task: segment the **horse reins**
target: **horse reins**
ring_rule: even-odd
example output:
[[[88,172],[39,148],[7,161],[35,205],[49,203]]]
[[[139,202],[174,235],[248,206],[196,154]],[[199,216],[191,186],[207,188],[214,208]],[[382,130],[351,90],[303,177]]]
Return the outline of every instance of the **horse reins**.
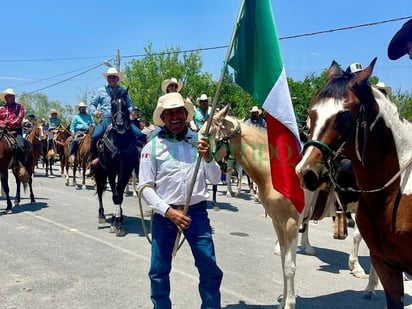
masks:
[[[329,146],[322,142],[317,140],[310,140],[304,144],[302,151],[302,155],[309,146],[313,146],[319,149],[326,160],[327,156],[325,154],[329,155],[330,159],[325,161],[327,167],[330,172],[329,177],[336,190],[343,192],[364,193],[374,193],[379,192],[385,189],[391,185],[412,163],[412,157],[408,160],[404,166],[391,178],[381,187],[376,189],[366,190],[350,188],[343,188],[337,184],[335,180],[334,175],[336,175],[337,159],[341,154],[343,148],[346,143],[352,136],[353,132],[355,132],[355,149],[356,155],[363,167],[365,147],[363,147],[362,152],[362,156],[359,150],[359,141],[360,127],[364,128],[363,129],[364,135],[364,139],[363,143],[366,144],[367,134],[366,130],[367,124],[366,120],[363,119],[364,109],[365,111],[363,104],[360,104],[359,115],[356,120],[356,124],[355,128],[349,136],[343,142],[337,151],[333,151]]]

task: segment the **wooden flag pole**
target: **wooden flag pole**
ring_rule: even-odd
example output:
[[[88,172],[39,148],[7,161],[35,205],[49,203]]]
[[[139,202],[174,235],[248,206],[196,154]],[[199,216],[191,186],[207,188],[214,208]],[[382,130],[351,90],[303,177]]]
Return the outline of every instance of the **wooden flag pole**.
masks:
[[[225,73],[227,69],[227,63],[229,60],[233,47],[238,28],[242,13],[245,0],[242,0],[241,4],[236,21],[234,30],[232,34],[227,53],[225,59],[224,64],[218,83],[215,95],[213,100],[212,107],[207,120],[206,124],[205,133],[205,137],[208,137],[211,124],[211,119],[216,109],[217,101],[220,94],[221,89]],[[189,188],[183,212],[186,215],[188,211],[193,190],[195,184],[198,171],[200,166],[201,160],[201,156],[198,156],[194,172]],[[176,238],[172,255],[173,257],[176,256],[177,251],[180,246],[180,240],[182,232],[179,230]]]

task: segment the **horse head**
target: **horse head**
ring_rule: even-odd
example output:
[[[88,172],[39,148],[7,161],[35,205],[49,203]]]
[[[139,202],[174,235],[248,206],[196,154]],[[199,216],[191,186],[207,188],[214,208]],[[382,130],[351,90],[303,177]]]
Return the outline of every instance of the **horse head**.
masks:
[[[241,132],[240,124],[239,120],[235,118],[228,115],[230,110],[230,104],[228,104],[220,111],[213,116],[208,134],[211,146],[214,151],[214,156],[216,161],[219,162],[230,155],[233,157],[233,148],[229,144],[230,138],[237,134]],[[202,127],[199,132],[201,134],[206,135],[206,122]]]
[[[297,174],[301,181],[303,187],[313,190],[317,189],[326,181],[329,170],[332,173],[343,154],[349,157],[353,157],[355,152],[359,160],[363,160],[363,156],[370,128],[379,113],[375,97],[383,97],[368,84],[368,79],[371,75],[376,61],[376,57],[367,68],[355,74],[343,72],[334,60],[327,73],[327,83],[321,87],[311,102],[308,112],[309,141],[304,144],[302,159],[296,167]],[[356,147],[347,147],[352,144]]]
[[[130,123],[129,115],[130,113],[127,105],[127,101],[128,89],[120,88],[120,87],[114,90],[111,90],[111,106],[112,124],[113,128],[116,132],[120,134],[124,134],[129,129]]]

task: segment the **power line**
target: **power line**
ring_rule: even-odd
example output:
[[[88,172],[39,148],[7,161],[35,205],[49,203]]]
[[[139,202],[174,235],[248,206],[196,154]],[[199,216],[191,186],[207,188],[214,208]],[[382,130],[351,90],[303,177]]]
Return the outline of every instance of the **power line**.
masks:
[[[383,24],[393,22],[404,20],[412,18],[412,16],[405,16],[407,17],[402,17],[390,19],[368,23],[351,26],[337,28],[301,34],[280,37],[279,40],[285,40],[318,35],[320,34],[331,33],[335,32],[355,29],[360,28],[369,27]],[[40,59],[16,59],[14,60],[0,59],[0,62],[28,62],[55,61],[65,61],[90,59],[114,57],[111,55],[109,56],[98,56],[80,57],[62,58]],[[222,45],[220,46],[216,46],[201,48],[183,50],[177,53],[185,53],[197,51],[204,51],[220,49],[227,48],[229,45]],[[133,58],[144,57],[148,54],[136,54],[134,55],[129,55],[123,56],[120,58]],[[154,53],[151,55],[157,55],[170,54],[167,52],[162,52],[158,53]]]
[[[54,86],[65,82],[79,76],[84,74],[97,68],[105,64],[101,63],[99,63],[99,64],[85,71],[81,72],[78,74],[77,74],[65,79],[50,85],[33,91],[27,93],[30,94],[31,94]]]
[[[408,16],[406,17],[402,17],[374,22],[352,26],[343,27],[320,31],[281,37],[280,36],[279,40],[295,39],[295,38],[306,37],[328,33],[355,29],[374,26],[392,22],[399,21],[412,18],[412,16]],[[94,56],[92,57],[80,57],[45,59],[30,59],[10,60],[0,59],[0,62],[13,62],[56,61],[63,61],[84,59],[101,58],[105,58],[113,56]],[[96,65],[96,66],[65,79],[45,87],[29,92],[29,94],[43,90],[65,82],[95,69],[103,65],[103,63]],[[198,51],[204,51],[221,49],[229,47],[227,45],[220,45],[222,46],[217,46],[202,48],[183,50],[177,53],[186,53]],[[120,57],[118,49],[118,65],[119,67],[120,58],[133,58],[144,57],[148,54],[143,54],[129,55]],[[151,55],[160,55],[169,54],[173,52],[160,52],[158,53],[154,53]],[[45,78],[38,81],[43,81],[51,78]],[[21,85],[31,84],[36,82],[30,82]],[[56,77],[65,74],[60,74],[54,77]]]
[[[338,28],[327,30],[302,34],[288,36],[280,38],[278,39],[280,40],[297,38],[310,36],[322,34],[335,32],[339,31],[350,30],[354,29],[359,28],[374,26],[383,24],[391,22],[403,20],[412,18],[412,16],[406,16],[408,17],[404,17],[392,19],[381,21],[363,24],[358,25],[354,26],[350,26]]]

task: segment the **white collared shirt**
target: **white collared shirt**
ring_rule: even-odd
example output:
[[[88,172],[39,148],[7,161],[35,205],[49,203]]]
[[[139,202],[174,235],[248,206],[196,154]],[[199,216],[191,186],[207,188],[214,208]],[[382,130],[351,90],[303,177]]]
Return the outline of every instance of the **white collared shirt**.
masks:
[[[141,155],[139,173],[139,188],[147,184],[151,184],[154,188],[145,188],[142,193],[142,196],[151,208],[156,212],[164,216],[170,205],[185,205],[188,191],[192,180],[198,155],[197,150],[197,134],[189,130],[187,136],[186,140],[178,141],[175,139],[155,136],[143,149]],[[202,158],[193,190],[190,205],[196,204],[209,198],[206,180],[213,184],[217,184],[221,176],[221,171],[219,165],[213,160],[207,164]]]

